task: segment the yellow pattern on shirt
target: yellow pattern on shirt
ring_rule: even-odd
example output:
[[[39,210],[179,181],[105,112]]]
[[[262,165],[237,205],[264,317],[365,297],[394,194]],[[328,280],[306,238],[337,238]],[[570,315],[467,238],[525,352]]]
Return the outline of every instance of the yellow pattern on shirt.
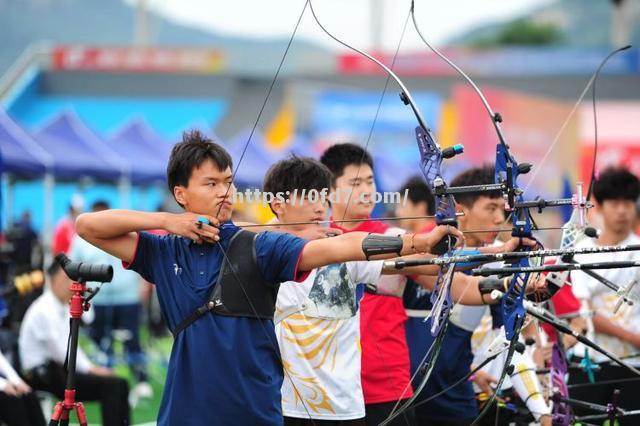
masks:
[[[336,338],[336,334],[345,320],[330,320],[307,317],[303,314],[293,314],[280,323],[284,332],[283,338],[299,349],[297,356],[310,362],[315,370],[319,369],[329,362],[331,371],[335,371],[336,358],[339,348]],[[283,365],[286,373],[285,377],[293,382],[296,406],[303,400],[308,409],[319,413],[321,409],[335,413],[325,388],[319,384],[316,377],[304,377],[292,370],[292,364],[283,359]]]

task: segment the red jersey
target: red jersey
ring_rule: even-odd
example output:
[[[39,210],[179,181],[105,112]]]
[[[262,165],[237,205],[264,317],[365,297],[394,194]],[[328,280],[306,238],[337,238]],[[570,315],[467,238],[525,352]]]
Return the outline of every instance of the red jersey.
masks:
[[[553,306],[556,315],[561,315],[578,312],[581,307],[581,302],[574,296],[571,286],[565,284],[551,299]],[[558,339],[554,328],[550,325],[546,323],[542,323],[542,328],[549,337],[550,340],[554,342]]]
[[[411,397],[413,392],[410,382],[410,363],[405,331],[405,323],[407,319],[402,298],[391,296],[377,295],[366,293],[360,303],[360,323],[362,356],[361,377],[365,404],[370,404],[396,401],[400,398],[405,399]],[[340,229],[345,233],[357,231],[364,232],[383,233],[390,227],[382,222],[375,221],[363,222],[355,228],[348,230],[331,223],[332,227]]]

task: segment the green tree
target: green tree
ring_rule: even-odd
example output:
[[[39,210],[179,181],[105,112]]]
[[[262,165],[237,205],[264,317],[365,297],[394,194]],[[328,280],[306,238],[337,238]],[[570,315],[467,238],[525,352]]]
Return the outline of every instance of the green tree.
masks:
[[[513,22],[507,25],[501,30],[497,36],[496,41],[498,45],[547,45],[559,42],[562,38],[562,33],[556,26],[550,23],[536,23],[521,19]]]
[[[558,43],[563,40],[563,35],[559,28],[550,23],[537,23],[524,19],[520,19],[509,23],[503,27],[493,36],[479,39],[470,43],[475,47],[488,47],[518,45],[549,45]]]

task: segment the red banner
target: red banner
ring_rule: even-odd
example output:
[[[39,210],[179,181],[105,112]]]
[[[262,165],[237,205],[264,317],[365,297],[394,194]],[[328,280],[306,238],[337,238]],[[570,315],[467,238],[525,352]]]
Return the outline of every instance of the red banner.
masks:
[[[177,48],[149,48],[61,46],[53,49],[52,54],[52,65],[54,70],[106,71],[155,72],[178,73],[182,72],[193,73],[213,73],[220,72],[224,66],[223,55],[221,51],[213,49]]]
[[[588,49],[577,47],[553,47],[517,47],[486,49],[446,48],[441,52],[467,73],[474,76],[539,75],[589,75],[597,68],[600,61],[609,51],[605,48]],[[390,67],[393,61],[393,70],[401,75],[412,76],[456,75],[455,71],[434,53],[424,51],[398,55],[394,61],[393,54],[374,54],[373,56],[381,62]],[[338,71],[344,74],[359,75],[384,74],[380,67],[362,55],[355,53],[339,55],[337,63]],[[636,74],[640,72],[640,51],[636,47],[623,55],[617,55],[608,62],[606,72],[617,74]]]
[[[612,166],[622,166],[627,168],[633,173],[640,177],[640,135],[638,131],[638,117],[640,117],[640,102],[627,102],[597,101],[598,142],[596,168],[596,173]],[[584,182],[590,181],[593,164],[595,132],[593,110],[593,106],[589,104],[583,105],[580,112],[581,168],[581,176]]]
[[[393,71],[398,74],[405,76],[446,75],[452,75],[456,72],[447,64],[434,54],[414,53],[399,55],[395,60],[393,67]],[[382,68],[367,58],[362,55],[354,53],[349,53],[338,56],[338,69],[340,73],[347,74],[363,75],[372,74],[386,75]],[[393,55],[383,54],[374,55],[374,57],[384,64],[390,67],[393,59]],[[447,51],[447,55],[455,62],[459,60],[464,56],[462,50],[457,50],[454,52]]]
[[[546,196],[560,196],[562,189],[562,177],[567,176],[575,181],[577,177],[579,158],[579,138],[578,113],[565,128],[556,144],[551,148],[554,139],[571,109],[571,105],[521,93],[494,89],[482,88],[494,112],[500,112],[504,120],[502,126],[505,136],[514,156],[518,161],[532,163],[534,167],[528,176],[522,176],[519,183],[524,187],[530,183],[534,193]],[[458,109],[460,130],[458,134],[465,147],[464,157],[477,164],[495,163],[495,147],[498,141],[493,124],[486,110],[475,92],[467,85],[456,85],[453,91],[453,96]]]

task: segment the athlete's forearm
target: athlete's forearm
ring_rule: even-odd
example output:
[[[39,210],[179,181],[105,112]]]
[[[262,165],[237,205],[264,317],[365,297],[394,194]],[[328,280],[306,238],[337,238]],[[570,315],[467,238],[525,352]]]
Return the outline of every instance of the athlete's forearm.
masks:
[[[452,297],[454,303],[461,303],[464,305],[483,305],[487,303],[483,299],[478,286],[480,278],[466,275],[462,273],[454,273],[451,289]],[[488,302],[495,303],[492,299],[486,298]]]
[[[160,212],[145,212],[126,210],[106,210],[98,212],[81,214],[76,221],[76,232],[83,238],[88,240],[95,239],[110,239],[120,237],[136,231],[159,229],[166,229],[166,225],[169,214]]]
[[[599,333],[600,333],[615,337],[626,342],[633,343],[634,337],[634,333],[629,331],[624,328],[617,325],[607,318],[603,316],[596,313],[593,317],[593,321],[594,329]]]

